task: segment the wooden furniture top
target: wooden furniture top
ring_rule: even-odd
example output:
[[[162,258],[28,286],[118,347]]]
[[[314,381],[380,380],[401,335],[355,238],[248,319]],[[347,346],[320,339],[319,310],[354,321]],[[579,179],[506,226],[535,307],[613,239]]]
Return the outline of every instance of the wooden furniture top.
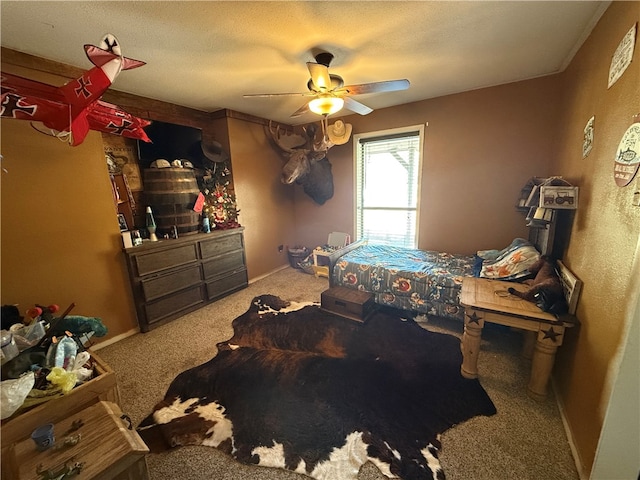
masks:
[[[523,291],[529,288],[529,285],[490,279],[471,277],[464,277],[460,299],[460,303],[464,306],[486,311],[555,324],[562,323],[566,326],[573,326],[578,321],[571,315],[562,315],[558,317],[552,313],[544,312],[534,304],[509,293],[507,288],[511,287],[519,291]]]
[[[62,444],[67,435],[81,434],[80,440],[73,446],[58,448],[51,448],[43,452],[38,452],[30,438],[13,445],[12,450],[11,467],[16,469],[12,478],[24,480],[35,480],[43,478],[36,473],[39,468],[43,470],[55,470],[66,464],[71,467],[75,462],[83,462],[84,466],[79,478],[113,478],[105,472],[110,472],[111,466],[130,456],[130,461],[124,460],[125,463],[131,463],[150,451],[134,430],[129,430],[121,419],[122,413],[117,405],[109,402],[99,402],[74,415],[54,423],[56,444]],[[74,421],[82,421],[81,426],[77,431],[65,434],[71,430]]]
[[[214,230],[209,233],[205,233],[201,232],[189,234],[184,234],[176,239],[166,239],[160,238],[155,242],[145,240],[142,245],[125,248],[122,248],[124,252],[132,254],[173,248],[178,245],[192,243],[197,240],[198,241],[216,240],[225,237],[239,233],[244,231],[244,227],[241,226],[236,228],[223,230]]]

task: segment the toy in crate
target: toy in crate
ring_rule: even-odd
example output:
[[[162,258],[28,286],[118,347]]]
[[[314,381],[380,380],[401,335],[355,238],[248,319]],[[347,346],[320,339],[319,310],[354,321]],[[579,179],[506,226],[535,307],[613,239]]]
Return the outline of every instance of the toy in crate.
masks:
[[[3,312],[11,312],[11,325],[3,323],[7,330],[2,330],[3,347],[1,394],[3,400],[0,418],[4,419],[14,414],[15,410],[30,407],[68,393],[76,386],[91,378],[93,371],[90,361],[91,355],[86,351],[86,344],[93,335],[100,337],[108,332],[100,318],[68,315],[74,306],[73,302],[61,316],[53,317],[60,308],[56,305],[45,306],[37,305],[27,310],[25,317],[21,317],[15,306],[3,306]],[[19,390],[20,398],[15,395]]]
[[[329,234],[327,244],[315,248],[313,252],[313,269],[316,276],[329,278],[329,267],[330,263],[329,256],[336,251],[344,247],[350,243],[350,235],[342,232],[333,232]]]

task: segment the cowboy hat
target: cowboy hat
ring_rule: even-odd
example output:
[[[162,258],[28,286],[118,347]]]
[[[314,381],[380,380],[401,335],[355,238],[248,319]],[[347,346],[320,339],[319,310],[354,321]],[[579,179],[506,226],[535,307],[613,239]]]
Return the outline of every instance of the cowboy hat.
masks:
[[[215,141],[208,142],[202,142],[201,147],[202,151],[206,157],[213,162],[224,162],[228,160],[229,156],[227,152],[223,150],[222,146],[219,142]]]
[[[329,139],[332,143],[336,145],[340,145],[344,144],[348,142],[351,134],[352,128],[352,124],[345,124],[342,120],[338,120],[327,129]]]

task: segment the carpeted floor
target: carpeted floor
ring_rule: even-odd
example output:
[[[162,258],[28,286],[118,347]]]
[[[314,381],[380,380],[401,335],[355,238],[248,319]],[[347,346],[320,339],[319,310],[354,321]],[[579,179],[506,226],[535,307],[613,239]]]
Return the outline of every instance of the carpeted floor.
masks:
[[[442,437],[441,462],[448,480],[502,480],[577,479],[578,476],[553,393],[542,403],[528,397],[526,393],[530,363],[520,356],[521,335],[505,327],[489,325],[484,327],[479,362],[480,380],[499,412],[491,417],[476,417],[447,431]],[[216,344],[233,336],[231,321],[246,311],[253,297],[263,294],[272,294],[291,301],[319,301],[321,292],[328,288],[328,281],[291,268],[286,268],[254,283],[243,290],[144,334],[138,334],[101,349],[97,352],[116,372],[123,410],[136,426],[163,397],[170,382],[182,371],[205,362],[216,354]],[[286,471],[241,465],[217,449],[206,447],[182,447],[167,453],[149,455],[147,460],[152,480],[288,480],[309,478]],[[461,336],[463,324],[450,320],[431,318],[422,327]],[[359,480],[386,480],[372,464],[366,464],[360,471]]]

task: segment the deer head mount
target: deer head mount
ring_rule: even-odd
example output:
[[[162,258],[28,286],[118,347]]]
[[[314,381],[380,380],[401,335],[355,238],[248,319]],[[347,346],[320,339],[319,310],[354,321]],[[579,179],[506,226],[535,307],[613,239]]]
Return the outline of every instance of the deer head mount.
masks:
[[[301,133],[285,129],[270,122],[267,131],[267,135],[273,145],[279,149],[287,161],[283,167],[281,178],[282,183],[287,184],[297,183],[302,185],[305,192],[317,203],[322,204],[333,196],[333,181],[330,164],[326,156],[328,150],[334,145],[347,143],[351,132],[351,125],[346,125],[340,120],[330,127],[326,126],[326,121],[321,122],[320,128],[315,124],[306,125],[301,127]]]

